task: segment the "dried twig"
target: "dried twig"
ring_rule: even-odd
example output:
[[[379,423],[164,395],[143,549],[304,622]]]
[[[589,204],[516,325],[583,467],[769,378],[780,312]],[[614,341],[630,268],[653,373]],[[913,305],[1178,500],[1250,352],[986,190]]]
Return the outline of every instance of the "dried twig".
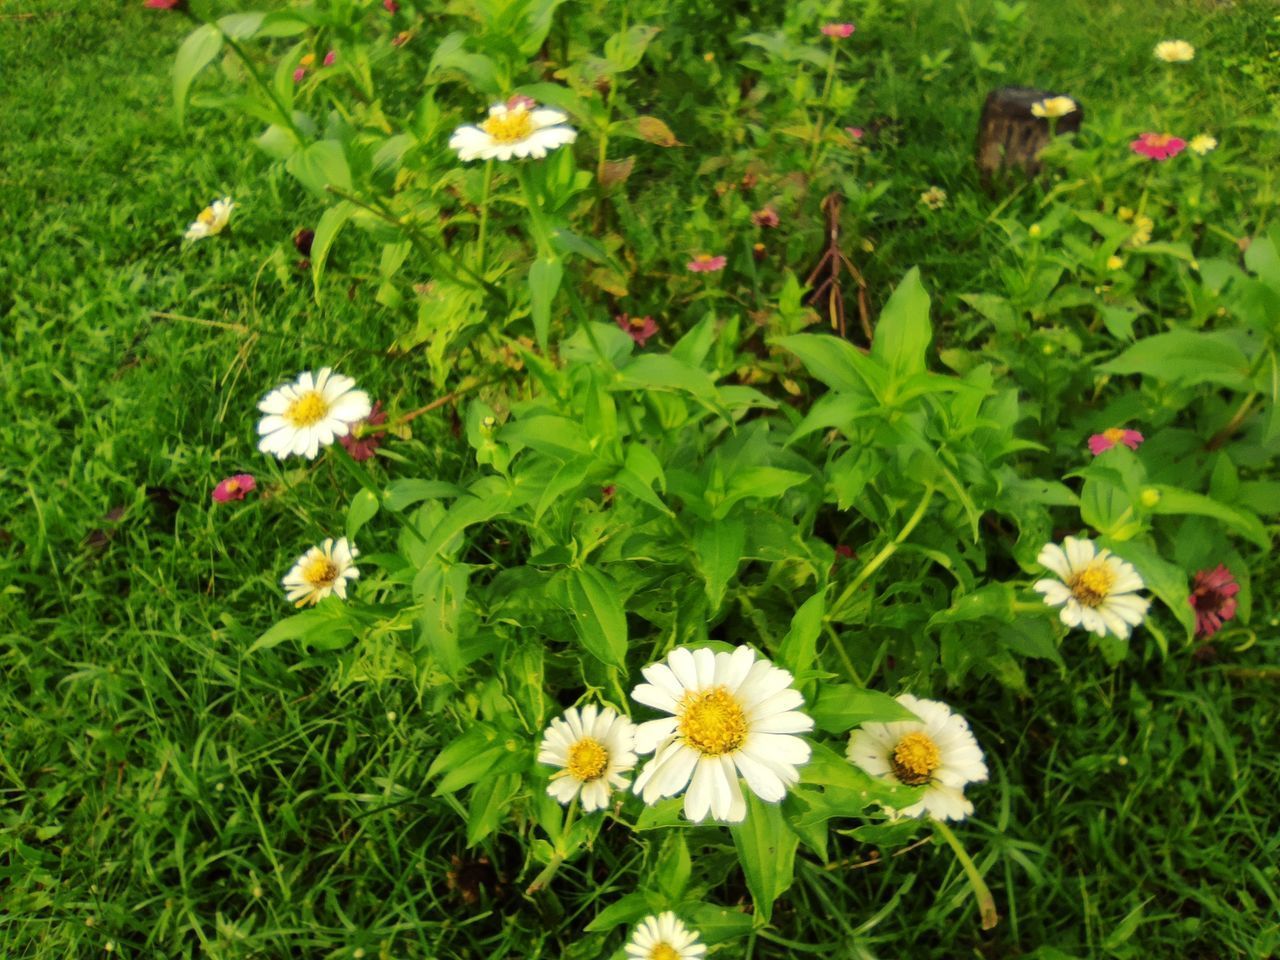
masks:
[[[826,309],[833,328],[842,337],[847,337],[847,329],[842,282],[842,272],[847,270],[857,286],[857,298],[860,323],[869,346],[873,335],[869,317],[866,294],[867,284],[859,270],[841,248],[840,214],[843,203],[842,196],[833,192],[822,201],[827,227],[827,247],[817,265],[805,281],[806,286],[814,288],[808,299],[809,305],[817,307],[825,299]]]

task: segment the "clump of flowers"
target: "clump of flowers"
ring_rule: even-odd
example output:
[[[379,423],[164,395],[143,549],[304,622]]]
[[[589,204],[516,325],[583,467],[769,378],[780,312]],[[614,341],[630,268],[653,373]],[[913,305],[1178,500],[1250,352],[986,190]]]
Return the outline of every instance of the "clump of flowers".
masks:
[[[941,702],[903,694],[896,701],[918,716],[920,720],[865,724],[851,734],[847,749],[847,758],[870,775],[892,783],[925,788],[922,796],[916,803],[890,813],[903,817],[929,816],[941,820],[960,820],[973,813],[973,803],[964,796],[965,785],[987,781],[988,775],[985,760],[966,719]]]
[[[1195,612],[1196,619],[1195,634],[1208,639],[1222,628],[1224,622],[1235,617],[1237,610],[1237,595],[1241,587],[1224,564],[1220,564],[1211,571],[1203,570],[1196,573],[1192,591],[1188,598],[1189,603]]]
[[[265,415],[258,423],[259,450],[282,459],[292,454],[300,454],[314,460],[320,448],[349,433],[353,425],[369,416],[372,408],[367,393],[356,389],[352,378],[334,373],[326,366],[314,375],[309,371],[302,373],[294,383],[283,386],[269,393],[257,406]]]
[[[693,259],[687,264],[687,269],[692,272],[715,272],[724,268],[728,258],[724,255],[712,255],[708,253],[702,252],[695,255]]]
[[[631,960],[696,960],[706,954],[706,946],[700,942],[698,931],[688,929],[670,910],[660,914],[647,917],[635,928],[631,939],[625,948],[626,956]]]
[[[478,125],[468,125],[458,128],[449,141],[450,148],[455,150],[462,161],[495,159],[506,161],[514,157],[541,159],[551,150],[576,141],[577,131],[566,125],[567,115],[557,110],[537,107],[535,102],[524,96],[514,96],[506,102],[490,106],[488,118]]]
[[[387,420],[387,413],[383,410],[381,401],[376,401],[368,416],[355,424],[347,435],[340,437],[339,441],[350,456],[358,462],[364,462],[372,458],[381,445],[384,437],[384,432],[368,428],[382,426]]]
[[[224,479],[217,484],[212,493],[212,499],[216,502],[222,503],[234,501],[244,500],[247,494],[256,488],[256,479],[250,474],[238,474]]]
[[[1062,607],[1060,618],[1067,627],[1082,627],[1104,638],[1108,633],[1126,640],[1132,629],[1145,619],[1150,601],[1136,594],[1146,586],[1134,567],[1104,549],[1099,550],[1090,539],[1066,537],[1062,546],[1046,543],[1036,560],[1059,578],[1037,580],[1032,587],[1042,595],[1047,606]]]
[[[184,236],[186,240],[194,241],[219,234],[226,228],[235,205],[228,195],[213,202],[199,213],[196,220],[190,224]]]
[[[659,329],[657,324],[649,314],[642,317],[631,317],[624,312],[615,316],[615,323],[639,346],[643,347],[649,338],[655,335]]]
[[[575,796],[580,796],[582,809],[588,813],[605,808],[614,789],[624,790],[630,781],[623,775],[635,767],[637,760],[635,749],[635,724],[609,707],[600,708],[593,704],[582,709],[570,708],[547,727],[537,756],[538,762],[558,767],[547,786],[547,793],[563,804],[568,804]]]
[[[850,37],[855,32],[856,26],[852,23],[844,22],[824,24],[821,28],[822,34],[828,37],[843,39]]]
[[[1138,139],[1131,142],[1130,146],[1132,151],[1157,161],[1163,161],[1177,155],[1187,146],[1187,142],[1183,139],[1167,133],[1159,133],[1147,132],[1140,135]]]
[[[1195,49],[1193,45],[1183,40],[1166,40],[1157,43],[1154,49],[1154,54],[1156,58],[1167,63],[1175,63],[1188,62],[1194,59]]]
[[[946,191],[936,186],[930,186],[928,189],[920,194],[920,202],[931,210],[941,210],[945,205],[948,198]]]
[[[1211,135],[1202,133],[1197,135],[1192,138],[1188,145],[1190,150],[1200,156],[1204,156],[1218,147],[1218,142],[1216,138]]]
[[[813,729],[813,720],[798,709],[805,703],[800,693],[792,688],[793,675],[758,656],[751,647],[740,646],[731,653],[677,647],[663,661],[646,666],[642,672],[647,682],[632,690],[634,700],[672,716],[642,723],[636,731],[636,753],[654,755],[638,776],[633,789],[649,804],[685,791],[684,812],[691,821],[700,822],[710,816],[721,822],[741,822],[747,811],[738,776],[746,780],[748,788],[764,801],[778,802],[799,779],[798,767],[810,760],[811,750],[800,734]]]
[[[1038,118],[1055,119],[1067,115],[1077,110],[1077,104],[1072,98],[1065,96],[1057,96],[1038,101],[1031,106],[1031,113]]]
[[[1096,456],[1101,454],[1121,444],[1136,451],[1144,439],[1143,435],[1135,430],[1113,427],[1105,430],[1100,433],[1091,435],[1088,441],[1089,450]],[[1124,264],[1116,257],[1112,257],[1108,262],[1108,266],[1112,269],[1117,269]],[[1111,261],[1120,261],[1113,267]]]
[[[359,571],[353,562],[359,551],[345,537],[335,540],[329,537],[321,545],[312,547],[301,556],[282,580],[287,599],[298,607],[313,605],[332,594],[346,600],[348,581],[359,577]]]

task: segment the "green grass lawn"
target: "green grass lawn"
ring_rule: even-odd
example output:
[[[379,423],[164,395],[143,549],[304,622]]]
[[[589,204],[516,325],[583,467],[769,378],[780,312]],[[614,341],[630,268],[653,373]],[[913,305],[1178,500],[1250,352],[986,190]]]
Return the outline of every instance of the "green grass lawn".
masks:
[[[424,360],[389,351],[397,318],[376,303],[356,241],[332,266],[331,291],[319,305],[289,239],[321,210],[249,143],[257,128],[198,110],[184,131],[175,124],[168,71],[188,24],[128,3],[49,1],[0,8],[0,130],[0,392],[8,415],[0,426],[0,950],[3,958],[598,957],[606,941],[578,931],[620,893],[636,849],[605,833],[588,877],[573,863],[562,896],[526,897],[526,854],[503,838],[469,849],[451,803],[421,786],[441,742],[426,691],[409,681],[379,680],[377,663],[303,659],[282,649],[245,656],[254,638],[288,612],[277,581],[327,517],[342,521],[354,482],[269,462],[255,450],[256,401],[281,378],[321,362],[357,369],[371,394],[409,410],[436,397]],[[1254,572],[1253,637],[1219,644],[1208,654],[1138,642],[1113,670],[1068,637],[1066,676],[1041,660],[1029,666],[1025,697],[975,682],[963,698],[993,775],[960,833],[995,895],[1003,920],[993,932],[980,931],[965,878],[945,847],[926,844],[885,859],[851,836],[836,837],[831,865],[805,858],[770,927],[717,957],[1264,958],[1280,952],[1280,617],[1272,558]],[[989,87],[1020,81],[1072,91],[1093,115],[1142,116],[1146,94],[1128,81],[1148,61],[1152,37],[1190,36],[1202,50],[1196,108],[1252,146],[1251,166],[1276,167],[1280,10],[1270,3],[1033,0],[1017,25],[1005,28],[987,0],[864,2],[839,11],[888,17],[900,28],[868,49],[875,65],[862,98],[879,121],[903,215],[873,224],[875,250],[863,264],[877,304],[909,266],[919,263],[952,328],[966,322],[957,294],[982,288],[1001,240],[985,228],[1001,200],[980,191],[970,162],[977,111]],[[408,465],[446,468],[463,457],[448,408],[419,419],[395,451]],[[182,245],[182,230],[208,201],[227,192],[241,205],[226,242]],[[213,509],[209,493],[223,475],[253,471],[267,492],[256,502]],[[914,196],[936,183],[952,197],[943,217],[913,216]],[[1227,195],[1224,210],[1258,209],[1256,227],[1267,226],[1275,196]],[[801,276],[820,252],[816,231],[787,248]],[[948,67],[927,83],[920,58],[949,48]],[[731,906],[749,897],[737,881],[725,881],[713,899]],[[1003,69],[974,70],[972,42],[984,44]],[[1003,210],[1035,215],[1037,198],[1025,190]],[[772,4],[743,4],[735,16],[772,20]],[[395,476],[396,462],[381,460],[376,478]]]

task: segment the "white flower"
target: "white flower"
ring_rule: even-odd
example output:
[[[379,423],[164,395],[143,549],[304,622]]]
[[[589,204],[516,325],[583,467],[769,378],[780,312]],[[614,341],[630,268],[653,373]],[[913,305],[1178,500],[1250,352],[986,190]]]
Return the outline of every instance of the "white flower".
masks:
[[[1135,594],[1144,587],[1144,582],[1133,566],[1103,549],[1099,551],[1090,539],[1066,537],[1062,546],[1046,543],[1036,560],[1061,579],[1039,579],[1033,586],[1049,606],[1062,606],[1061,621],[1069,627],[1081,626],[1099,636],[1106,636],[1108,632],[1122,639],[1128,637],[1132,627],[1141,623],[1145,617],[1150,601]]]
[[[490,107],[488,118],[478,126],[469,125],[458,128],[450,139],[449,147],[457,151],[461,160],[488,159],[509,160],[513,157],[543,158],[551,150],[576,141],[576,131],[565,124],[567,116],[558,110],[539,108],[526,98],[514,98],[506,103]]]
[[[1158,43],[1154,49],[1154,55],[1159,59],[1168,63],[1189,62],[1195,57],[1195,47],[1185,40],[1166,40]]]
[[[695,960],[704,956],[706,952],[706,946],[698,941],[698,931],[690,930],[669,910],[658,915],[645,918],[634,930],[631,940],[625,947],[626,956],[631,960]]]
[[[540,762],[561,768],[553,774],[547,788],[547,793],[563,804],[568,804],[580,791],[583,810],[589,813],[606,807],[613,789],[625,789],[629,782],[622,774],[633,769],[637,761],[634,749],[636,727],[630,720],[609,707],[600,708],[593,704],[582,709],[570,708],[547,727],[536,759]]]
[[[1217,139],[1211,135],[1202,133],[1195,136],[1191,139],[1188,145],[1189,149],[1198,155],[1203,156],[1215,149],[1218,145]]]
[[[796,709],[804,705],[802,695],[791,687],[793,675],[758,657],[753,649],[743,646],[730,653],[677,648],[662,662],[649,665],[642,672],[648,682],[633,689],[634,700],[673,715],[639,725],[636,735],[637,754],[655,753],[635,781],[634,789],[648,805],[686,789],[684,813],[693,822],[705,820],[709,812],[717,821],[738,822],[745,818],[746,806],[739,782],[740,774],[754,794],[771,803],[783,800],[787,786],[800,780],[797,767],[810,760],[809,743],[795,735],[813,729],[813,720]]]
[[[966,720],[943,703],[903,694],[896,701],[918,716],[920,720],[865,724],[851,734],[847,750],[847,759],[873,776],[907,786],[925,786],[922,797],[916,803],[890,813],[904,817],[930,816],[936,819],[960,820],[973,813],[973,804],[963,795],[966,784],[987,781],[988,774],[983,755]]]
[[[257,406],[265,415],[258,424],[259,450],[282,459],[291,454],[301,454],[313,460],[321,447],[332,444],[335,439],[348,434],[353,426],[371,413],[371,402],[366,392],[354,389],[355,382],[352,378],[332,373],[331,368],[324,367],[314,377],[310,371],[301,374],[295,383],[286,385],[271,392]]]
[[[231,213],[235,206],[229,196],[217,200],[200,212],[197,218],[189,227],[185,234],[185,239],[194,241],[218,234],[228,225]]]
[[[1031,106],[1031,113],[1035,116],[1041,118],[1059,118],[1077,110],[1077,104],[1072,98],[1065,96],[1057,96],[1038,101]]]
[[[930,210],[938,210],[943,208],[947,201],[947,195],[946,191],[936,186],[930,186],[928,189],[920,194],[920,202],[927,206]]]
[[[353,562],[359,551],[345,537],[335,540],[328,538],[319,546],[313,547],[301,556],[282,581],[288,600],[299,607],[313,605],[333,593],[343,599],[347,597],[347,581],[359,577],[359,571]]]

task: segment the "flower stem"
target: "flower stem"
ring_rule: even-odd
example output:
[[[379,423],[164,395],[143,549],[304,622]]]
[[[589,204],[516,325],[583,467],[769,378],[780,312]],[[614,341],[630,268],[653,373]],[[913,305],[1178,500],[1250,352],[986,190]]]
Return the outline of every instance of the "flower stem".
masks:
[[[809,161],[810,171],[816,166],[827,108],[834,79],[838,49],[838,44],[834,40],[831,45],[831,54],[820,100],[818,117],[815,126]]]
[[[864,582],[892,556],[923,518],[935,492],[933,487],[929,485],[913,513],[894,540],[887,544],[861,569],[852,582],[843,592],[832,608],[833,612],[842,609],[851,599]]]
[[[982,930],[991,930],[999,923],[999,917],[994,900],[982,876],[955,834],[943,820],[933,820],[934,830],[947,841],[964,871],[972,889],[980,911]]]
[[[483,186],[477,244],[478,248],[476,270],[482,277],[485,273],[486,243],[486,237],[491,188],[493,175],[494,162],[492,158],[486,161]]]
[[[531,896],[545,887],[558,871],[560,867],[572,851],[566,847],[566,840],[570,832],[575,819],[578,807],[578,798],[575,794],[565,815],[559,838],[555,846],[555,850],[549,862],[526,889],[525,894]]]

